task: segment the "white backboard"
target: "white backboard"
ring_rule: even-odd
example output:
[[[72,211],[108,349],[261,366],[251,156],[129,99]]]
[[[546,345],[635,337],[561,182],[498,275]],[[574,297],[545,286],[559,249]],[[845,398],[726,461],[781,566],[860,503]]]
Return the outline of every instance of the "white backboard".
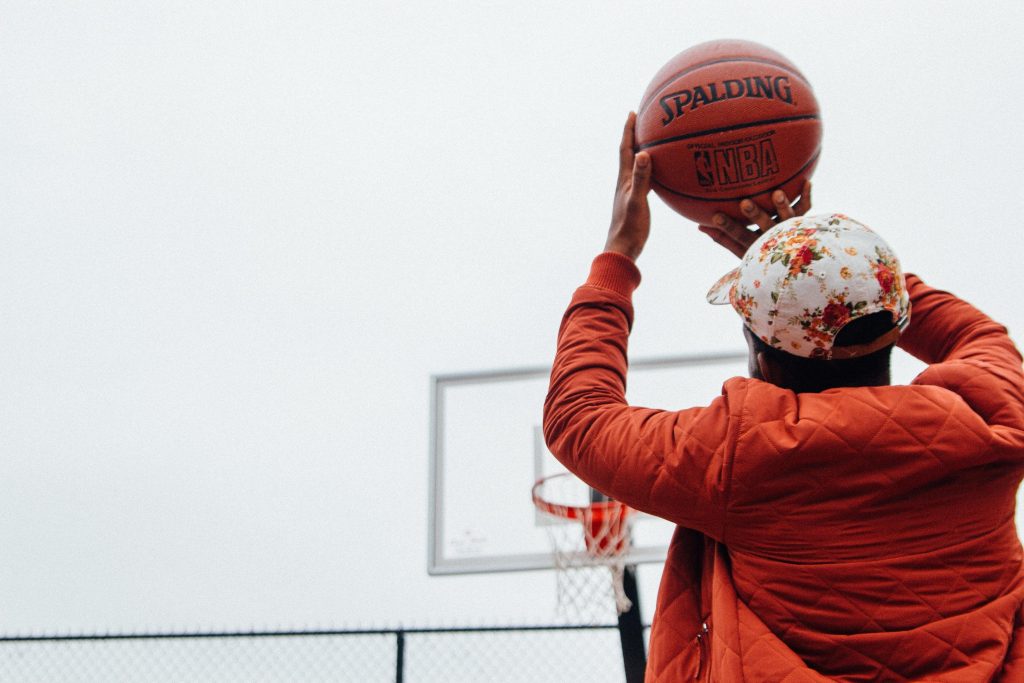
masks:
[[[432,409],[428,571],[432,574],[458,574],[552,568],[553,559],[547,529],[550,519],[535,512],[530,491],[538,478],[565,471],[544,445],[541,429],[543,403],[548,384],[549,368],[516,369],[433,376],[431,385]],[[632,361],[629,369],[627,398],[631,404],[676,410],[706,404],[719,394],[723,380],[746,373],[746,352],[736,352]],[[629,563],[663,562],[673,528],[672,524],[650,516],[640,516],[634,523]]]

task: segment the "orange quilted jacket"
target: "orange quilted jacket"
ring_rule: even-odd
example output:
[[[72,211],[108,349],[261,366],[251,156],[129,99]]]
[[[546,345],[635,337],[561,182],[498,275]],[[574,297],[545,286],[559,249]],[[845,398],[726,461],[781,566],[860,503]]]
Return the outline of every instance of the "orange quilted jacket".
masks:
[[[908,276],[913,318],[899,345],[930,365],[908,386],[848,388],[801,395],[755,379],[730,378],[711,405],[674,412],[627,406],[624,395],[632,293],[641,278],[632,261],[608,252],[595,259],[588,282],[576,291],[562,323],[545,411],[545,433],[550,449],[564,464],[599,491],[678,525],[663,573],[650,641],[647,681],[801,682],[842,681],[1024,681],[1024,575],[1021,546],[1014,524],[1015,495],[1024,471],[1024,395],[1021,359],[1005,329],[965,302]]]

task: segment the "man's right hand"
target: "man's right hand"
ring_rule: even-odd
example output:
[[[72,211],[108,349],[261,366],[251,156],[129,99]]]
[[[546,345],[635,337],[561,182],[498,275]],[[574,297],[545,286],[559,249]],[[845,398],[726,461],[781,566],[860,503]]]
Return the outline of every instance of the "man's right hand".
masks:
[[[771,196],[777,214],[774,218],[749,199],[745,199],[740,202],[740,209],[756,228],[749,228],[724,213],[715,213],[713,225],[699,225],[698,229],[724,248],[741,258],[757,238],[777,223],[799,215],[804,215],[811,208],[811,181],[805,181],[799,200],[793,205],[783,191],[777,189]]]
[[[635,130],[636,114],[631,111],[627,118],[619,148],[619,170],[611,222],[604,250],[620,253],[635,261],[644,248],[649,235],[651,219],[649,205],[647,197],[651,187],[651,160],[648,152],[635,152]]]

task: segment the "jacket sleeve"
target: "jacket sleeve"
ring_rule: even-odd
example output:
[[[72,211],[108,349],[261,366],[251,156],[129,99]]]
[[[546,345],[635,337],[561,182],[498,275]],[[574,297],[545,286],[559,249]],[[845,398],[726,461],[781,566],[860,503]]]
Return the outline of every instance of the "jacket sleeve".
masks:
[[[968,303],[947,292],[929,287],[916,276],[909,273],[906,277],[911,301],[911,323],[900,338],[899,346],[924,362],[931,364],[955,360],[976,359],[1012,369],[1019,374],[1022,359],[1005,328]]]
[[[990,424],[1003,424],[1024,427],[1024,375],[1021,356],[1005,328],[968,303],[947,292],[929,287],[916,276],[907,274],[907,283],[911,301],[911,321],[897,345],[912,355],[930,365],[914,382],[918,384],[936,384],[947,387],[960,395]]]
[[[588,281],[576,291],[561,324],[556,355],[544,409],[544,432],[549,449],[567,468],[596,489],[635,508],[716,537],[721,538],[731,452],[744,391],[741,387],[715,399],[710,406],[679,411],[667,411],[629,406],[626,401],[627,342],[634,315],[630,298],[641,277],[631,260],[610,252],[595,258]]]

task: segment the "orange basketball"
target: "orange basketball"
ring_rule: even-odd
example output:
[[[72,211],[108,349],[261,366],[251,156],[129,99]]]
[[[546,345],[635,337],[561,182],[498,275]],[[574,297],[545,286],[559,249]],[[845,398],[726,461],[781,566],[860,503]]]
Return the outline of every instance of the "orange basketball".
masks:
[[[751,41],[723,40],[699,44],[675,56],[656,74],[640,102],[636,126],[637,149],[648,151],[652,160],[652,187],[665,203],[681,215],[701,224],[710,224],[713,215],[719,210],[745,222],[737,202],[749,197],[772,215],[771,191],[781,188],[793,201],[815,168],[820,153],[821,127],[818,104],[808,81],[787,58],[767,47]]]

